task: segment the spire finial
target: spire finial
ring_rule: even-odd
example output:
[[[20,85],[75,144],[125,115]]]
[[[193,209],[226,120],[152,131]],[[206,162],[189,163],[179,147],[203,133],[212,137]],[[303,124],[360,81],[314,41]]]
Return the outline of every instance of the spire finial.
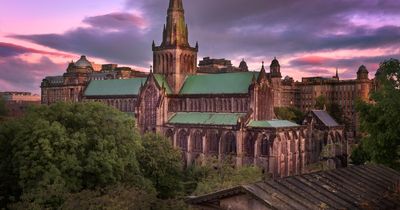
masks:
[[[154,66],[150,65],[150,72],[152,75],[153,71],[153,67]]]
[[[264,61],[262,61],[262,66],[264,69]]]

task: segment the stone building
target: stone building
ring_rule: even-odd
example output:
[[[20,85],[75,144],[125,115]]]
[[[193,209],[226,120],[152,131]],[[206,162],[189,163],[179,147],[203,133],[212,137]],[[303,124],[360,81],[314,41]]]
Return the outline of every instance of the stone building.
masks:
[[[0,96],[5,102],[5,106],[8,112],[7,115],[13,117],[17,117],[21,116],[27,111],[28,107],[32,106],[33,105],[40,105],[41,99],[41,98],[38,94],[34,94],[29,92],[0,92]]]
[[[332,142],[324,140],[325,135],[312,135],[319,127],[313,125],[314,120],[301,125],[286,121],[275,120],[274,107],[283,106],[282,96],[297,92],[290,89],[282,93],[283,85],[278,59],[272,60],[268,73],[263,62],[259,71],[249,71],[246,62],[242,61],[239,67],[232,67],[230,61],[205,58],[201,63],[204,71],[199,71],[197,64],[198,43],[193,48],[188,41],[188,28],[185,22],[182,0],[170,0],[161,45],[152,44],[153,56],[153,68],[147,76],[131,78],[132,74],[127,77],[123,77],[114,71],[104,70],[111,66],[104,66],[102,71],[94,73],[92,64],[83,56],[77,63],[71,63],[63,77],[45,78],[42,84],[42,103],[50,104],[56,101],[93,101],[105,103],[122,111],[131,113],[135,116],[138,127],[142,133],[149,132],[157,132],[166,135],[174,146],[182,151],[182,156],[187,165],[211,156],[222,159],[228,156],[233,157],[237,166],[252,164],[262,167],[266,173],[270,173],[274,176],[285,176],[299,174],[306,170],[306,166],[319,160],[320,152]],[[329,153],[331,159],[346,157],[346,149],[336,153]],[[327,128],[336,135],[343,135],[342,126]],[[338,144],[346,145],[346,139],[340,136]],[[313,147],[314,142],[318,142],[318,147]],[[327,132],[325,128],[320,132]]]
[[[82,55],[78,61],[74,62],[70,62],[65,73],[61,76],[51,76],[44,78],[41,84],[41,103],[49,105],[53,103],[61,101],[68,102],[78,102],[82,101],[83,93],[90,81],[99,80],[122,79],[137,77],[144,77],[147,75],[142,72],[136,71],[126,67],[120,67],[116,64],[109,64],[101,65],[95,64],[87,60],[86,56]]]
[[[287,76],[283,81],[280,92],[282,94],[280,106],[289,107],[298,107],[302,112],[307,112],[315,108],[316,99],[321,96],[325,96],[328,103],[335,103],[339,105],[343,112],[343,118],[348,121],[350,126],[347,129],[351,131],[351,135],[355,135],[358,127],[358,119],[355,108],[355,104],[358,99],[369,101],[369,94],[373,87],[373,80],[369,79],[368,75],[369,73],[365,66],[361,65],[357,72],[357,78],[350,80],[340,80],[337,72],[333,78],[315,77],[302,78],[302,82],[295,82]]]

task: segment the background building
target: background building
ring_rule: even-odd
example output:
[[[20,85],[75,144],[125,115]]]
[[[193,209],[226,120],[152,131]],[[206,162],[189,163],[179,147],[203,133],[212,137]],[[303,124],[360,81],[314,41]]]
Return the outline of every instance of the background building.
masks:
[[[7,114],[12,117],[17,117],[23,115],[29,106],[34,105],[40,105],[41,103],[41,98],[39,95],[30,93],[31,92],[0,92],[0,97],[2,97],[5,102],[5,105],[7,109],[8,113]]]

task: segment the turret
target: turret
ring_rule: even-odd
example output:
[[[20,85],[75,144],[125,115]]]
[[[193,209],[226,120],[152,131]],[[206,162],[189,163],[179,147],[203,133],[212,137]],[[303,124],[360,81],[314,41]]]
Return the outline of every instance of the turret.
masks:
[[[243,71],[248,71],[248,67],[247,64],[244,59],[240,62],[239,68]]]
[[[279,62],[276,58],[276,56],[272,61],[270,67],[271,78],[272,77],[277,77],[281,78],[282,76],[280,70],[280,66]]]
[[[370,79],[368,77],[369,73],[367,69],[364,65],[361,65],[358,70],[357,73],[357,80],[366,80]]]

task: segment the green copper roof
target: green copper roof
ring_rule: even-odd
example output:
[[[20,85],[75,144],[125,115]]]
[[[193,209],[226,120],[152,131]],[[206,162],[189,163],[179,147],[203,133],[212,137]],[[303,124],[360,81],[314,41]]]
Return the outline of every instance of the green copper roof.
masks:
[[[273,120],[269,121],[250,121],[248,125],[247,125],[248,127],[263,128],[278,128],[291,127],[295,127],[299,126],[298,124],[285,120]]]
[[[172,94],[172,91],[168,84],[168,83],[163,75],[159,74],[154,74],[154,77],[160,87],[162,87],[164,84],[164,86],[166,89],[167,94]]]
[[[169,121],[169,123],[174,124],[182,124],[203,125],[227,125],[232,126],[237,124],[239,118],[245,115],[245,113],[212,113],[190,112],[177,112]]]
[[[143,85],[146,81],[146,78],[135,78],[133,79],[126,79],[104,80],[92,80],[85,91],[85,96],[112,96],[133,95],[138,95],[142,83]]]
[[[179,94],[187,95],[192,94],[243,94],[248,93],[248,89],[252,81],[253,75],[256,77],[258,76],[258,72],[242,72],[238,73],[230,73],[216,74],[196,75],[192,75],[187,78]]]

